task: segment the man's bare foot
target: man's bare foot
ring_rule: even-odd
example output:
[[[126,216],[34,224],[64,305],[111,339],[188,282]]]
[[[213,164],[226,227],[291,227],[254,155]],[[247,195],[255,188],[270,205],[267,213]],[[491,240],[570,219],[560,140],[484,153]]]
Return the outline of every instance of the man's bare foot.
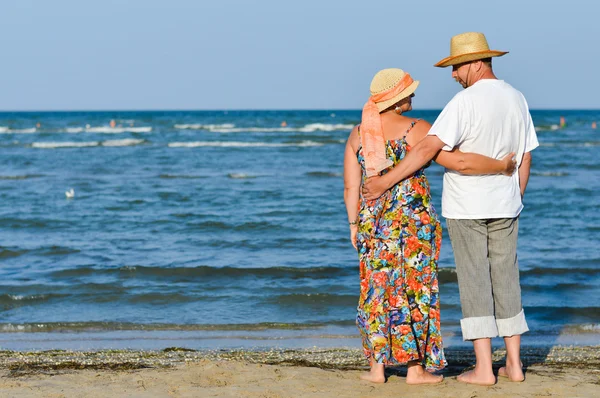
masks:
[[[360,377],[363,380],[368,381],[374,383],[385,383],[386,379],[385,380],[384,364],[374,363],[371,367],[371,371],[363,373]]]
[[[511,382],[523,382],[525,379],[524,374],[522,370],[522,363],[520,364],[521,366],[511,366],[508,362],[505,367],[499,368],[498,373],[498,377],[504,377],[508,378]]]
[[[491,386],[496,383],[496,379],[494,375],[491,371],[489,372],[476,372],[476,368],[475,370],[468,371],[458,376],[457,379],[460,382],[484,386]]]
[[[422,366],[418,364],[409,364],[408,369],[406,380],[406,383],[410,385],[431,384],[437,384],[443,382],[443,376],[439,375],[434,375],[424,370]]]

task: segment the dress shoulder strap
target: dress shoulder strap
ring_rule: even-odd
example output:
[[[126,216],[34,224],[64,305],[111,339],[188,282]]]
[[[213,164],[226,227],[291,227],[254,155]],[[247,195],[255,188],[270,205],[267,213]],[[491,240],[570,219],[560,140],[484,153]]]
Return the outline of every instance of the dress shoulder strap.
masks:
[[[413,121],[411,123],[407,130],[405,132],[403,138],[407,138],[406,137],[410,131],[411,131],[415,124],[421,120],[423,119],[418,118],[420,119],[416,119]]]

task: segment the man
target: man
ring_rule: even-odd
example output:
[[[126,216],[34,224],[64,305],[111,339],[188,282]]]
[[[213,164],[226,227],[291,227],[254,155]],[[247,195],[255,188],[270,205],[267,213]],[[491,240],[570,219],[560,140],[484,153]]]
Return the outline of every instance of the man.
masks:
[[[526,101],[521,93],[494,75],[491,59],[507,53],[489,49],[485,36],[480,33],[464,33],[451,38],[451,55],[434,65],[440,67],[453,66],[452,77],[466,89],[452,99],[443,110],[425,138],[410,151],[403,161],[384,176],[370,178],[362,189],[366,199],[377,198],[395,184],[413,173],[436,156],[440,150],[451,151],[456,148],[464,152],[474,152],[498,159],[512,152],[516,154],[518,172],[510,176],[499,175],[471,176],[445,170],[442,200],[442,214],[446,219],[455,257],[463,317],[461,324],[463,339],[473,341],[477,364],[474,369],[459,376],[459,381],[483,385],[491,385],[497,382],[492,370],[491,337],[503,336],[507,350],[506,365],[497,373],[514,381],[524,381],[520,356],[520,335],[528,330],[521,302],[517,256],[518,217],[523,207],[522,200],[528,182],[531,162],[531,151],[539,145]]]

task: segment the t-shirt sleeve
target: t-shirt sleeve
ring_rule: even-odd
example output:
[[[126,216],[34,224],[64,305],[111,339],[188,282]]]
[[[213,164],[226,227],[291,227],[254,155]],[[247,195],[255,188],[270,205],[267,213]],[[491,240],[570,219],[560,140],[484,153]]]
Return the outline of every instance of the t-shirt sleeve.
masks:
[[[427,135],[436,135],[445,145],[442,149],[446,151],[450,151],[464,140],[465,129],[462,128],[460,107],[459,104],[461,99],[455,96],[446,106],[442,111],[432,126]]]
[[[528,125],[526,131],[525,147],[524,151],[525,153],[530,152],[539,146],[539,143],[537,137],[536,131],[530,113],[528,119]]]

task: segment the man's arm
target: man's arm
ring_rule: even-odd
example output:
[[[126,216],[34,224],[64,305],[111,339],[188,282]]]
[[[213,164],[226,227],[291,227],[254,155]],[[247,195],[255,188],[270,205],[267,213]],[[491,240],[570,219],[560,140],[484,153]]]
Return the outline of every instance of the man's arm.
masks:
[[[519,175],[519,181],[521,197],[523,198],[529,180],[530,172],[532,157],[531,152],[526,152],[523,156],[521,164],[518,171]]]
[[[372,177],[368,179],[363,186],[363,195],[368,201],[380,197],[383,193],[402,180],[413,174],[434,157],[445,145],[436,135],[428,135],[416,145],[406,154],[405,158],[390,171],[382,176]]]

